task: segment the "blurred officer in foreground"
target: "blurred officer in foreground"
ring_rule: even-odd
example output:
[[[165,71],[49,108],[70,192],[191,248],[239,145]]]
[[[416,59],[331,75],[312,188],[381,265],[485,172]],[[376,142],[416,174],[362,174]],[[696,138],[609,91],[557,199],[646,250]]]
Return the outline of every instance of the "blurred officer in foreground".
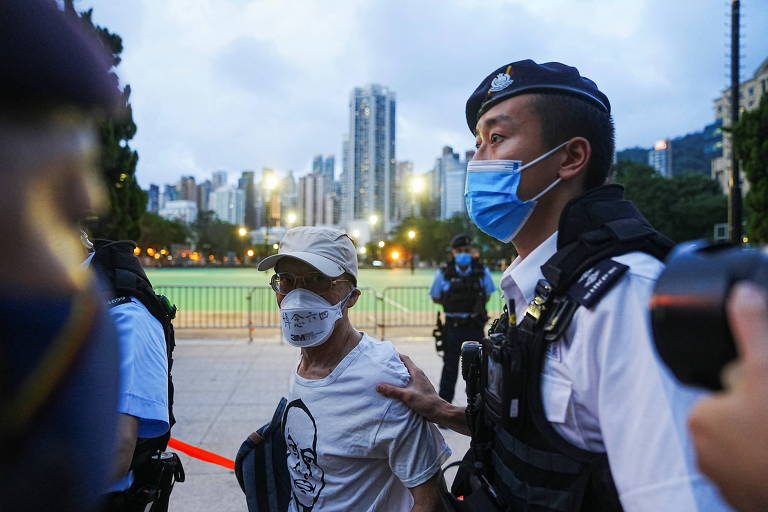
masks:
[[[109,62],[97,43],[76,22],[64,16],[50,0],[6,0],[0,3],[0,204],[0,362],[0,509],[17,511],[36,510],[77,511],[94,510],[112,472],[118,375],[115,333],[88,271],[80,266],[82,255],[77,222],[103,204],[103,192],[96,184],[97,140],[92,122],[115,108],[119,98],[114,78],[109,75]]]
[[[495,289],[490,272],[473,254],[471,239],[466,234],[458,234],[452,238],[450,245],[451,259],[436,272],[430,291],[433,302],[443,305],[446,321],[442,328],[443,342],[442,346],[444,363],[439,388],[439,396],[449,403],[453,401],[456,382],[458,377],[461,342],[469,340],[479,340],[484,337],[484,328],[488,319],[486,304]]]
[[[696,449],[698,463],[703,473],[712,478],[728,501],[739,510],[756,512],[768,510],[768,486],[765,479],[768,474],[768,298],[762,289],[752,284],[738,284],[734,288],[727,304],[727,313],[741,359],[741,380],[734,388],[705,399],[698,403],[690,416],[689,423]]]
[[[469,407],[454,407],[440,398],[423,373],[404,357],[413,378],[407,387],[377,386],[384,395],[400,398],[429,419],[472,436],[471,448],[453,486],[453,493],[465,500],[446,500],[460,510],[602,511],[725,510],[716,489],[696,471],[692,443],[686,432],[686,416],[700,393],[675,382],[653,349],[647,305],[671,242],[654,230],[632,204],[624,199],[622,186],[607,184],[614,152],[614,131],[608,98],[591,80],[580,75],[577,69],[557,62],[539,64],[527,59],[502,66],[486,77],[466,102],[467,125],[476,137],[477,151],[468,168],[465,197],[470,218],[480,229],[504,242],[512,242],[519,255],[502,276],[500,286],[508,305],[480,346],[468,344],[462,353]]]

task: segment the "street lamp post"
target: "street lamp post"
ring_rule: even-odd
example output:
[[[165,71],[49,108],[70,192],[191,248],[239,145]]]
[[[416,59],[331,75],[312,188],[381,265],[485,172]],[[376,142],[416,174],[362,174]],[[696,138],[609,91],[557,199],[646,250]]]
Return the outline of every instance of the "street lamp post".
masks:
[[[266,208],[265,231],[265,243],[267,247],[267,251],[269,251],[269,231],[272,214],[272,197],[273,191],[278,187],[278,178],[274,173],[271,172],[265,173],[262,181],[262,185],[264,189],[266,197],[265,204]]]
[[[414,241],[416,237],[416,232],[413,230],[409,230],[407,234],[410,244],[410,269],[412,276],[414,273]]]

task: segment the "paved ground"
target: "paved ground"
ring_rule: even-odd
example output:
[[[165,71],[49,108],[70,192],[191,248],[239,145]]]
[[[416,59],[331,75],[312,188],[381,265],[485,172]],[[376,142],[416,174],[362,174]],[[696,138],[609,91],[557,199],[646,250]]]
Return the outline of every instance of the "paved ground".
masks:
[[[244,438],[251,432],[270,419],[279,398],[287,393],[289,374],[297,361],[298,351],[274,337],[249,344],[246,338],[185,338],[182,331],[177,342],[174,367],[176,425],[173,432],[174,437],[232,459]],[[171,498],[171,510],[187,512],[208,511],[226,512],[246,510],[244,498],[232,471],[182,455],[187,481],[176,486]],[[439,381],[441,361],[436,355],[431,338],[393,339],[400,351],[412,357],[435,384]],[[452,460],[462,457],[468,446],[468,438],[449,431],[442,431],[454,452]],[[457,391],[458,399],[465,403],[463,384],[459,383]]]

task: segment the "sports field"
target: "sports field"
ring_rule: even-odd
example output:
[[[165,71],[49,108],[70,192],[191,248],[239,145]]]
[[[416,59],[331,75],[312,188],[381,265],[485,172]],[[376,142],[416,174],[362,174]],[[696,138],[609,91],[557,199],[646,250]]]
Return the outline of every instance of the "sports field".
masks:
[[[272,290],[267,287],[273,271],[260,272],[252,268],[173,268],[169,269],[147,269],[148,276],[159,292],[167,295],[178,307],[184,321],[180,325],[188,323],[199,325],[211,323],[211,318],[229,318],[238,325],[245,322],[242,315],[249,311],[262,317],[258,322],[263,325],[277,324],[277,309]],[[440,308],[432,302],[427,293],[435,273],[434,269],[417,269],[412,276],[409,269],[361,269],[358,278],[358,285],[363,293],[354,309],[354,314],[370,316],[374,311],[378,313],[377,320],[399,325],[433,323],[435,314]],[[498,309],[499,299],[497,291],[489,302],[489,311]],[[493,280],[498,287],[500,273],[493,273]]]

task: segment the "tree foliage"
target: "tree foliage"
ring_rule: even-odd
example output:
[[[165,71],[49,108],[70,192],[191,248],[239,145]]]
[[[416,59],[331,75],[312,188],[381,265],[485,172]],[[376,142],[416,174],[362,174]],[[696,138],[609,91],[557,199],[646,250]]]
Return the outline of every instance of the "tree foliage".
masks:
[[[727,198],[722,193],[717,182],[703,175],[686,173],[665,179],[650,166],[630,161],[619,161],[615,167],[615,181],[624,185],[626,198],[633,201],[655,228],[675,241],[712,237],[714,224],[727,222]]]
[[[143,215],[141,222],[141,237],[137,240],[139,247],[150,247],[157,248],[168,247],[173,244],[186,244],[192,235],[188,226],[183,222],[176,220],[169,220],[152,213],[148,212]]]
[[[746,196],[746,204],[748,212],[747,221],[747,232],[753,243],[768,243],[768,94],[764,94],[757,109],[744,113],[732,129],[736,154],[740,161],[746,178],[749,183],[749,190]]]
[[[516,255],[514,248],[511,244],[504,244],[480,231],[469,219],[465,214],[457,214],[449,219],[442,221],[434,218],[424,217],[411,217],[403,220],[393,235],[393,242],[407,249],[411,248],[411,242],[408,237],[408,233],[411,229],[417,233],[413,243],[413,250],[420,260],[429,262],[433,265],[439,264],[449,258],[449,246],[451,238],[460,233],[468,234],[472,239],[474,246],[479,250],[481,259],[487,262],[493,262],[504,259],[509,263]]]
[[[104,121],[97,127],[101,145],[100,167],[102,179],[107,189],[109,201],[109,210],[90,226],[94,236],[98,238],[137,240],[141,238],[141,219],[145,211],[147,199],[146,194],[138,185],[135,176],[138,154],[129,146],[129,142],[135,135],[137,128],[133,120],[130,102],[131,87],[126,84],[121,90],[121,113],[119,117]],[[78,15],[82,22],[96,33],[112,57],[112,67],[117,67],[121,61],[121,54],[123,50],[122,38],[106,28],[94,24],[92,17],[92,8]],[[68,13],[77,16],[71,0],[67,0],[65,6]],[[116,87],[120,88],[117,76],[112,73]]]
[[[207,254],[212,254],[217,258],[221,258],[227,255],[228,252],[233,252],[239,255],[242,255],[249,243],[247,238],[240,237],[238,234],[238,226],[216,219],[212,210],[198,213],[198,218],[192,227],[197,237],[197,248]]]

